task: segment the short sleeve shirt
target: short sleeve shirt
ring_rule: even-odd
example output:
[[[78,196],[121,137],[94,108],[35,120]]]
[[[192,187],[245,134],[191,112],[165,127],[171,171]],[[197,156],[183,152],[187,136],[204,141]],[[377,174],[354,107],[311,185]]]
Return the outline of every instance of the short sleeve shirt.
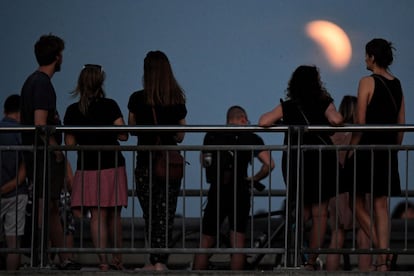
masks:
[[[17,164],[23,163],[23,156],[21,151],[17,152],[13,150],[1,150],[1,165],[0,186],[15,178],[17,174],[18,170]],[[21,144],[21,137],[20,133],[16,132],[0,132],[0,145],[4,145],[13,146]],[[27,193],[27,186],[23,184],[19,186],[17,190],[14,190],[2,196],[8,198],[16,195],[16,193],[20,194]],[[2,118],[4,119],[0,122],[0,126],[5,126],[9,127],[14,126],[19,126],[18,122],[9,118]]]
[[[55,90],[48,75],[40,71],[36,71],[27,78],[21,90],[21,123],[24,125],[34,126],[34,116],[35,110],[44,110],[48,111],[47,121],[47,125],[57,125],[58,123],[56,120],[57,116],[56,107],[56,95]],[[22,135],[22,140],[23,144],[30,145],[34,143],[34,134],[29,132],[24,132]]]
[[[152,110],[151,106],[145,103],[144,91],[142,90],[133,93],[130,97],[128,104],[128,108],[130,113],[134,114],[137,125],[153,125],[155,124]],[[185,104],[175,104],[177,105],[161,106],[155,106],[156,117],[158,125],[175,125],[179,124],[179,121],[185,118],[187,114],[187,110]],[[155,144],[157,134],[138,134],[138,144],[143,145],[151,145]],[[161,143],[164,145],[176,145],[175,139],[173,138],[174,134],[168,133],[164,133],[160,135],[161,139]]]
[[[205,135],[203,144],[206,145],[265,145],[261,137],[254,133],[249,133],[247,132],[237,133],[210,132]],[[224,152],[220,153],[220,170],[225,170],[231,168],[232,173],[235,165],[237,168],[237,179],[244,179],[248,176],[247,172],[248,166],[251,161],[252,157],[252,152],[249,150],[240,150],[236,153],[231,150],[226,150],[225,154]],[[213,174],[217,174],[217,165],[213,165],[217,163],[217,151],[213,151],[212,154],[213,166],[209,169]],[[237,160],[231,159],[232,160],[227,160],[228,153],[229,151],[231,156],[237,156]],[[257,157],[260,151],[253,151],[253,157]],[[225,164],[229,162],[236,163],[234,164]]]
[[[86,115],[80,111],[78,103],[72,103],[67,109],[64,118],[64,125],[69,126],[98,126],[113,125],[114,121],[122,117],[122,113],[118,105],[114,100],[106,98],[99,98],[90,104]],[[118,160],[116,160],[114,151],[100,151],[101,159],[99,165],[98,158],[98,151],[85,151],[83,156],[84,160],[83,165],[81,160],[82,156],[79,152],[78,155],[77,170],[92,170],[112,168],[125,165],[125,161],[121,153],[118,151]],[[71,133],[75,136],[77,144],[82,145],[119,145],[117,133],[112,131],[105,132],[103,131],[98,132],[94,131],[75,131]]]

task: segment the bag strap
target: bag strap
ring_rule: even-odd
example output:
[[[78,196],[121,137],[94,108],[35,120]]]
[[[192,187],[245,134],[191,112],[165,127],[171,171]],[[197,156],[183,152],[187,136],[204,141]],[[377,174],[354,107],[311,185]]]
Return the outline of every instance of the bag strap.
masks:
[[[157,118],[155,110],[155,108],[156,107],[152,106],[152,110],[154,125],[158,125]],[[157,135],[156,145],[161,145],[161,139],[159,135]]]
[[[396,102],[392,93],[388,86],[384,81],[382,78],[377,75],[373,74],[372,76],[377,79],[381,81],[384,86],[389,94],[390,97],[393,103],[395,110],[398,112],[399,109],[398,108]]]
[[[306,122],[308,126],[309,124],[310,126],[310,123],[307,117],[299,104],[296,105],[298,109],[302,115],[302,116]],[[318,134],[315,135],[326,145],[328,145],[328,143]]]

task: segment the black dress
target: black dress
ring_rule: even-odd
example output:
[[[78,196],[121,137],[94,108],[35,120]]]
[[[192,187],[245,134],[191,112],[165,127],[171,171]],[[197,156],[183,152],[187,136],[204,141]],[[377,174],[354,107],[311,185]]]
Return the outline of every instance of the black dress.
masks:
[[[356,153],[356,180],[355,187],[358,194],[372,193],[375,196],[396,196],[401,194],[400,181],[398,169],[398,152],[395,150],[388,150],[374,149],[372,150],[361,150]],[[373,95],[370,102],[367,107],[366,116],[366,124],[382,125],[387,124],[396,124],[401,105],[403,95],[400,81],[396,78],[389,80],[379,75],[373,75],[375,82],[375,87]],[[397,145],[397,132],[383,131],[367,132],[363,132],[359,145]]]
[[[336,187],[337,160],[335,151],[331,150],[306,149],[301,152],[302,161],[298,169],[297,164],[297,150],[293,148],[290,152],[289,189],[289,199],[295,201],[295,196],[297,181],[297,172],[299,168],[300,184],[302,188],[303,202],[307,205],[326,201],[330,198],[335,195]],[[333,99],[327,98],[328,99],[317,101],[304,105],[300,105],[294,101],[290,100],[282,102],[283,114],[283,123],[289,125],[330,125],[324,114],[327,108]],[[330,133],[324,132],[317,133],[312,132],[304,133],[302,143],[304,145],[333,145],[329,136]],[[286,185],[288,182],[288,152],[284,150],[282,158],[282,167],[283,175]],[[291,145],[297,144],[298,135],[293,133]],[[286,134],[284,145],[288,143],[288,137]]]

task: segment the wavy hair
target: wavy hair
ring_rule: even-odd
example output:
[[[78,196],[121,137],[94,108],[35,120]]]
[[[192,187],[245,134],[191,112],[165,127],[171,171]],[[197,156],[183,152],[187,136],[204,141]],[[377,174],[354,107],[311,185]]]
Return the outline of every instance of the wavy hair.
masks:
[[[105,93],[103,89],[103,85],[105,78],[105,73],[100,65],[86,64],[80,73],[76,89],[71,93],[75,96],[79,96],[79,109],[82,114],[86,115],[90,104],[97,99],[105,97]]]
[[[327,98],[331,98],[330,94],[326,90],[320,78],[319,69],[315,66],[301,65],[294,71],[288,84],[286,95],[289,98],[301,104],[305,104],[317,102]]]

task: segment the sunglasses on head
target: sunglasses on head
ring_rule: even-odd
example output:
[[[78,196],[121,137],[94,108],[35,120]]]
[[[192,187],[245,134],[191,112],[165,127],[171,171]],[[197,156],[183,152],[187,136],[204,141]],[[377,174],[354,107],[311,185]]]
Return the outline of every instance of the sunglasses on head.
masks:
[[[95,69],[99,69],[97,70],[102,71],[102,67],[101,65],[93,64],[86,64],[82,67],[85,69],[86,68]]]

